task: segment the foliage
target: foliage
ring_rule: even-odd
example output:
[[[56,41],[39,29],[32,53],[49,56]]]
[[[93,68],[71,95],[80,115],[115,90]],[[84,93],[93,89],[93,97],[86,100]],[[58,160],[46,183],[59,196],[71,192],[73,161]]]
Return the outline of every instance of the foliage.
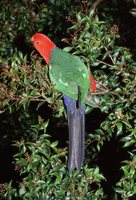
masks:
[[[1,107],[1,113],[2,113],[8,108],[11,112],[12,110],[11,106],[15,104],[18,110],[23,104],[24,109],[26,108],[30,101],[38,101],[42,103],[46,102],[51,103],[55,102],[55,99],[57,99],[58,93],[57,91],[51,83],[48,77],[48,66],[44,67],[40,60],[37,59],[37,56],[32,55],[32,60],[28,65],[27,56],[22,57],[24,56],[23,55],[20,51],[18,54],[14,54],[10,60],[9,62],[2,63],[1,74],[2,75],[1,80],[2,81],[0,89],[0,96],[2,100],[3,98],[3,105],[2,104]],[[58,102],[61,103],[61,100]]]
[[[93,141],[99,151],[104,142],[110,137],[115,136],[122,144],[122,148],[131,149],[131,155],[133,161],[123,161],[127,164],[120,167],[123,171],[123,176],[117,184],[120,188],[114,190],[121,195],[123,199],[127,199],[135,195],[135,188],[134,184],[135,180],[136,168],[133,150],[135,147],[136,138],[135,119],[135,103],[134,105],[135,97],[135,77],[136,63],[133,59],[133,55],[131,53],[128,48],[116,46],[116,41],[119,37],[118,32],[118,27],[114,25],[114,26],[109,29],[103,21],[99,21],[93,10],[90,16],[83,16],[80,12],[77,16],[77,22],[72,25],[71,30],[77,30],[74,35],[71,41],[72,45],[72,51],[76,54],[81,56],[81,57],[91,69],[98,83],[104,85],[105,88],[108,88],[107,93],[109,94],[100,96],[100,108],[102,112],[108,113],[106,120],[101,123],[100,129],[95,130],[95,135],[94,133],[89,135],[90,147],[94,151]]]
[[[45,133],[38,137],[38,139],[35,143],[31,142],[19,141],[21,142],[16,142],[15,146],[18,147],[19,152],[15,156],[15,170],[20,172],[20,174],[22,177],[22,182],[19,183],[19,190],[15,189],[16,188],[11,189],[11,183],[6,186],[7,190],[3,196],[7,199],[12,199],[13,196],[17,198],[21,196],[21,199],[61,199],[65,198],[70,199],[87,199],[95,196],[95,200],[103,197],[103,192],[100,186],[101,181],[103,177],[100,173],[98,167],[94,168],[87,168],[87,165],[80,173],[77,171],[73,171],[72,173],[68,172],[66,167],[66,163],[62,162],[62,158],[66,157],[66,153],[67,153],[66,149],[60,149],[56,147],[58,142],[56,141],[52,143],[48,140],[50,136]],[[48,122],[46,122],[32,127],[32,131],[41,131],[46,132],[46,129]],[[94,193],[93,187],[94,183],[97,189]]]
[[[132,154],[131,152],[131,160],[124,161],[124,165],[120,168],[123,170],[123,174],[124,174],[120,180],[116,185],[117,185],[117,188],[114,190],[118,193],[121,194],[122,199],[128,199],[135,196],[133,195],[136,194],[136,187],[135,182],[136,176],[135,178],[136,172],[136,161],[135,150]]]
[[[45,64],[42,59],[33,52],[28,56],[19,51],[13,54],[14,49],[12,46],[12,40],[8,47],[11,51],[12,57],[5,60],[8,50],[3,46],[0,62],[1,66],[0,89],[0,107],[2,115],[8,111],[11,113],[22,112],[21,127],[17,134],[21,133],[24,137],[23,140],[19,138],[14,144],[18,150],[14,158],[15,169],[19,174],[21,178],[18,184],[13,180],[9,183],[3,184],[0,195],[6,199],[18,198],[25,199],[91,199],[95,200],[104,199],[120,199],[127,200],[135,197],[136,190],[135,185],[136,164],[135,155],[136,129],[135,128],[135,116],[136,112],[135,105],[135,74],[136,64],[133,53],[127,48],[120,45],[121,38],[119,34],[119,27],[116,25],[109,25],[106,20],[99,20],[98,16],[94,10],[87,9],[82,12],[77,13],[76,18],[67,17],[67,21],[73,25],[69,28],[70,35],[62,40],[67,47],[63,49],[78,56],[84,61],[86,65],[92,72],[97,82],[97,90],[93,95],[93,99],[98,103],[97,110],[105,116],[99,126],[88,131],[86,146],[86,158],[85,165],[82,170],[69,173],[66,168],[67,152],[66,148],[59,147],[59,143],[55,141],[51,142],[50,134],[55,134],[48,132],[48,128],[51,118],[47,122],[35,113],[35,116],[29,121],[31,116],[28,110],[31,106],[32,101],[36,103],[36,112],[45,104],[52,109],[52,116],[56,121],[57,126],[60,126],[57,120],[64,120],[65,114],[61,95],[50,81],[48,75],[48,68]],[[120,175],[111,186],[113,188],[112,193],[108,193],[103,186],[108,180],[105,173],[99,165],[99,156],[105,143],[108,143],[115,138],[119,145],[127,154],[126,158],[122,157],[119,161],[119,167]],[[30,27],[24,22],[25,29],[21,28],[22,35],[27,26],[32,30],[25,33],[28,39],[33,31],[44,31],[44,17],[32,22]],[[94,108],[88,106],[87,109],[87,119]],[[29,8],[35,6],[34,1],[30,1]],[[51,17],[49,26],[53,28],[53,22]],[[42,4],[43,8],[47,11],[46,5]],[[51,1],[50,7],[56,1]],[[17,7],[20,1],[16,1]],[[28,13],[28,19],[32,15]],[[27,119],[30,123],[24,123]],[[65,134],[66,131],[58,134]],[[119,154],[115,153],[118,159]],[[22,6],[20,9],[27,8]],[[28,133],[28,139],[25,138]],[[60,24],[57,29],[61,28]],[[111,183],[107,182],[108,186]],[[107,11],[103,11],[103,14]],[[98,120],[96,115],[96,121]]]
[[[60,35],[61,36],[66,34],[66,30],[62,32],[62,28],[66,27],[67,25],[65,21],[65,17],[68,15],[72,15],[73,11],[73,8],[76,4],[78,8],[80,4],[77,5],[77,1],[71,2],[67,0],[61,0],[57,1],[53,0],[48,1],[36,0],[32,1],[26,0],[17,0],[13,1],[5,0],[7,1],[1,0],[0,3],[1,10],[0,17],[0,26],[3,27],[3,31],[0,33],[1,41],[1,46],[0,53],[2,57],[8,57],[19,50],[20,50],[25,53],[31,52],[30,51],[30,47],[29,40],[33,33],[37,32],[41,32],[50,33],[50,37],[55,35],[56,37],[55,36],[57,43],[60,39]]]

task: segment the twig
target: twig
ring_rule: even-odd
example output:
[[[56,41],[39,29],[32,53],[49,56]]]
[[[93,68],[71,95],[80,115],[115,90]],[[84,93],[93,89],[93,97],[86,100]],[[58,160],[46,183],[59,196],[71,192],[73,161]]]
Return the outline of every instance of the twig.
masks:
[[[97,59],[97,61],[101,63],[110,67],[114,67],[112,65],[107,63],[103,61],[101,61]]]
[[[109,56],[113,64],[115,65],[115,63],[110,53],[109,54]],[[109,52],[107,48],[106,46],[105,48],[106,52]]]
[[[99,82],[96,82],[96,85],[99,85],[103,87],[104,89],[103,90],[101,89],[103,91],[92,93],[95,94],[102,94],[109,93],[113,94],[117,96],[118,94],[110,90],[105,86]]]
[[[21,101],[24,99],[22,97],[14,97],[10,99],[10,101],[14,101],[13,103],[10,104],[10,107],[11,107],[16,104],[16,103]],[[40,98],[38,99],[38,98],[31,98],[29,99],[30,101],[36,101],[36,102],[45,102],[46,100],[45,99],[40,99]],[[2,114],[8,110],[9,110],[9,107],[6,108],[2,110],[0,110],[0,114]],[[25,98],[24,98],[25,99]]]
[[[91,93],[94,95],[98,95],[103,94],[110,93],[114,95],[118,96],[118,94],[109,90],[104,90],[104,91]]]
[[[9,108],[10,107],[3,109],[5,110],[0,111],[0,114],[2,114],[8,110]],[[16,102],[14,102],[9,106],[13,106]]]

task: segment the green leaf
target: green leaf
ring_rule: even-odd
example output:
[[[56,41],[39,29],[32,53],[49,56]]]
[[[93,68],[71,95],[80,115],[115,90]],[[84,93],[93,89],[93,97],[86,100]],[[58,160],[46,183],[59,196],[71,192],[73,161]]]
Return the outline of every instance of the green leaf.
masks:
[[[118,188],[115,189],[116,192],[121,194],[125,191],[124,190],[118,187]]]
[[[56,141],[50,144],[52,145],[49,145],[53,148],[57,146],[58,145],[58,141]]]
[[[122,130],[123,126],[121,122],[117,122],[117,128],[118,132],[117,130],[117,135],[121,135],[122,134]]]
[[[136,8],[135,8],[131,10],[130,12],[135,18],[136,16]]]
[[[25,187],[21,187],[19,190],[19,195],[22,196],[26,193],[26,191]]]
[[[66,47],[62,49],[64,50],[62,51],[69,52],[74,48],[72,47]]]
[[[120,141],[123,142],[127,142],[131,140],[131,137],[129,136],[128,136],[121,138]]]

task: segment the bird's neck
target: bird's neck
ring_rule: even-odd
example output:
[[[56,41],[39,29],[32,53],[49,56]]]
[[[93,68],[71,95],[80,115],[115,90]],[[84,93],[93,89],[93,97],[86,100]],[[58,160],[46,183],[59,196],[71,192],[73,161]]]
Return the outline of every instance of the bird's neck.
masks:
[[[51,52],[52,52],[54,48],[55,48],[57,47],[53,44],[55,43],[50,42],[52,43],[47,43],[45,48],[45,45],[44,48],[43,48],[41,53],[43,57],[48,65],[50,64],[51,56]]]

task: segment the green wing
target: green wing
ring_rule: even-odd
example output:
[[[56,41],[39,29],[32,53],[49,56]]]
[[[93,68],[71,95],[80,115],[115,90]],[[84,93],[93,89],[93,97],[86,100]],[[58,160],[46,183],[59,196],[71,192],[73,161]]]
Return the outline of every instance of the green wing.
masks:
[[[62,50],[58,48],[56,48],[52,51],[51,55],[50,70],[50,78],[56,85],[58,90],[62,92],[63,94],[68,96],[72,98],[77,100],[78,98],[78,86],[80,86],[81,90],[81,104],[83,104],[85,100],[88,90],[90,84],[89,77],[89,73],[85,65],[78,57],[65,52]]]

